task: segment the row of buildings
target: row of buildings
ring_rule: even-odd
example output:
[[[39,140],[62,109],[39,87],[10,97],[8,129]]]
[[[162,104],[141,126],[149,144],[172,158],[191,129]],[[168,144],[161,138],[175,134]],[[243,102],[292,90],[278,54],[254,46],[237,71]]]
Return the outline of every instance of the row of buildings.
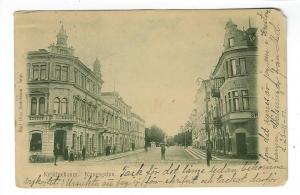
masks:
[[[192,130],[192,139],[194,147],[206,150],[209,139],[211,144],[213,153],[217,153],[229,156],[235,158],[256,158],[258,150],[257,103],[257,85],[256,81],[257,75],[257,45],[256,34],[257,28],[251,27],[249,20],[249,28],[241,30],[230,19],[225,25],[224,48],[222,54],[208,79],[199,79],[199,87],[196,93],[194,108],[189,118],[189,127],[184,129]]]
[[[132,107],[126,103],[116,91],[108,92],[102,92],[103,79],[102,79],[100,62],[97,58],[93,65],[93,70],[87,67],[78,57],[74,56],[74,49],[68,46],[67,41],[68,37],[62,25],[57,37],[57,44],[51,44],[48,49],[40,49],[37,51],[30,51],[27,55],[27,77],[28,91],[27,95],[28,119],[28,151],[32,154],[44,156],[53,156],[53,152],[54,146],[59,145],[59,154],[63,156],[66,147],[72,148],[76,154],[81,152],[85,146],[87,156],[96,154],[101,155],[105,154],[108,148],[112,152],[123,152],[134,149],[144,147],[145,127],[145,121],[137,114],[132,112]]]

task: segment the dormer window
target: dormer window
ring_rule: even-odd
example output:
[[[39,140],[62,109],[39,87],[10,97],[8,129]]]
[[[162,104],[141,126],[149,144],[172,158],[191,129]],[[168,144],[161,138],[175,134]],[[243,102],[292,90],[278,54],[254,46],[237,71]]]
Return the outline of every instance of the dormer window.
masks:
[[[234,47],[234,38],[232,37],[233,38],[229,38],[229,47]]]

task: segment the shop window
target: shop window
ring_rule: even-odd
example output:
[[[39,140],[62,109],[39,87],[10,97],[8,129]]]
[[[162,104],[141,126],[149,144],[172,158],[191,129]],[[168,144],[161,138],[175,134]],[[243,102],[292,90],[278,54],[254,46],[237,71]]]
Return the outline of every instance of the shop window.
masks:
[[[40,98],[39,99],[39,114],[42,115],[45,113],[45,99],[46,98],[42,97]]]
[[[31,101],[31,115],[36,115],[37,113],[37,99],[36,98],[32,98]]]
[[[40,133],[33,133],[31,134],[30,147],[30,151],[34,152],[39,151],[43,150],[42,149],[42,134]]]

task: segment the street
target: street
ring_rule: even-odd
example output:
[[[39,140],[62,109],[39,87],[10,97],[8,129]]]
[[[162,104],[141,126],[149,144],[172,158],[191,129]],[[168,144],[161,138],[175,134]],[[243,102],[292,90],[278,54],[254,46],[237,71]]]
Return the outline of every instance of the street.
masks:
[[[68,166],[72,164],[86,166],[86,165],[90,166],[102,164],[126,164],[155,163],[178,163],[201,164],[206,164],[206,153],[197,149],[173,146],[166,148],[165,160],[161,160],[161,156],[160,147],[149,148],[147,152],[143,149],[110,155],[111,156],[103,156],[94,158],[90,158],[85,160],[76,160],[72,162],[65,161],[61,160],[57,161],[59,166]],[[225,161],[231,164],[240,164],[245,162],[244,160],[236,159],[223,159],[212,156],[211,164],[224,163]],[[49,163],[42,163],[39,165],[49,165]]]

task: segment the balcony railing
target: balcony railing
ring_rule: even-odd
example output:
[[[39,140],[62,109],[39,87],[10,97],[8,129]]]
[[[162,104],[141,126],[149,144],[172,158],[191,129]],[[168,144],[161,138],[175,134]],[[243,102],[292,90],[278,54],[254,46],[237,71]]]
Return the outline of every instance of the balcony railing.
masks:
[[[30,115],[29,117],[29,121],[49,121],[50,117],[49,115]]]
[[[215,126],[220,126],[221,124],[221,118],[219,117],[213,117],[212,122]]]
[[[51,121],[58,123],[76,123],[76,119],[74,115],[64,114],[56,114],[51,116]]]

